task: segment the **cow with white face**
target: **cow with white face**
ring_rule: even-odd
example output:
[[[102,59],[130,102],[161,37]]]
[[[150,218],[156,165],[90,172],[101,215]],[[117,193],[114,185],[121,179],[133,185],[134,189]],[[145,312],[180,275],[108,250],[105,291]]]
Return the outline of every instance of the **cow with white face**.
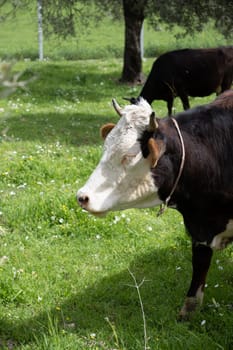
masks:
[[[233,96],[233,90],[225,92],[210,104],[197,107],[181,113],[172,118],[157,119],[149,104],[141,99],[138,104],[127,106],[122,109],[114,99],[113,104],[120,117],[119,123],[104,125],[101,130],[102,135],[105,139],[103,156],[87,183],[78,191],[77,196],[80,206],[95,215],[105,214],[109,211],[122,209],[151,207],[163,203],[176,209],[182,214],[185,226],[192,239],[192,261],[193,271],[191,283],[183,306],[180,313],[182,319],[188,318],[198,305],[202,303],[206,278],[211,261],[213,250],[223,249],[233,240]]]
[[[113,106],[121,118],[117,124],[106,124],[101,129],[102,136],[105,140],[104,145],[104,152],[99,164],[85,185],[78,192],[77,196],[81,207],[96,215],[102,215],[110,211],[131,208],[140,208],[153,207],[162,202],[158,197],[156,188],[150,171],[152,158],[143,158],[140,141],[143,131],[149,126],[150,116],[154,114],[149,104],[143,99],[138,105],[129,105],[122,110],[114,99]]]

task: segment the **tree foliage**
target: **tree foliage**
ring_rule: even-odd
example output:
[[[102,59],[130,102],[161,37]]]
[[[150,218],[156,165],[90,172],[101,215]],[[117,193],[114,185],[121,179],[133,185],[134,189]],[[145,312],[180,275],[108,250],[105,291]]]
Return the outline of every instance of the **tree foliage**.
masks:
[[[191,31],[201,31],[209,19],[213,21],[215,26],[224,36],[229,37],[233,35],[233,0],[205,0],[207,1],[199,0],[171,0],[166,2],[162,0],[149,0],[146,10],[147,16],[153,25],[158,25],[159,21],[165,23],[171,28],[177,24],[185,29],[185,33],[189,33]]]
[[[80,21],[87,25],[90,18],[95,18],[97,22],[105,15],[110,15],[114,19],[120,19],[126,17],[148,18],[151,24],[155,26],[162,22],[171,28],[177,24],[184,28],[187,33],[191,31],[201,31],[208,20],[213,20],[215,27],[227,37],[233,35],[233,0],[171,0],[167,1],[161,0],[64,0],[42,0],[43,10],[43,23],[46,34],[55,34],[59,36],[65,37],[69,35],[75,36],[77,34],[75,29],[76,23]],[[19,8],[35,8],[37,0],[0,0],[0,20],[4,19],[11,14],[15,14]]]
[[[66,38],[68,36],[76,36],[76,32],[77,24],[81,21],[87,24],[88,20],[87,12],[87,7],[83,5],[85,1],[69,0],[42,0],[43,10],[43,23],[44,31],[45,35],[49,35],[54,34],[60,37]]]
[[[43,17],[46,30],[48,34],[54,33],[61,36],[75,35],[75,22],[80,21],[87,21],[91,17],[101,21],[103,15],[111,15],[114,19],[118,19],[124,17],[130,18],[134,17],[139,18],[148,18],[151,23],[155,25],[161,22],[166,23],[170,28],[177,24],[184,28],[187,33],[191,31],[201,31],[208,20],[213,20],[216,28],[226,36],[233,35],[233,0],[170,0],[168,1],[160,0],[66,0],[43,0]],[[29,0],[11,0],[13,4],[29,4]]]
[[[14,16],[19,8],[28,7],[29,3],[29,0],[0,0],[0,22],[5,20],[6,19],[10,16]]]

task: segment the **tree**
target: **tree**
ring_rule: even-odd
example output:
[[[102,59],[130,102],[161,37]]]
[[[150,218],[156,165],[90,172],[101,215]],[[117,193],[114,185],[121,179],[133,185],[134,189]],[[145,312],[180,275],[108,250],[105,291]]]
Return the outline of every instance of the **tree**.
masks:
[[[216,28],[226,36],[233,36],[233,0],[171,0],[167,1],[161,0],[122,0],[121,5],[118,0],[42,0],[43,4],[43,21],[45,34],[49,34],[53,33],[64,38],[70,35],[76,35],[75,28],[77,21],[85,21],[88,25],[88,20],[94,17],[97,21],[101,19],[104,14],[111,14],[115,18],[119,18],[123,16],[125,24],[124,60],[121,81],[129,83],[139,83],[142,79],[142,63],[140,47],[140,34],[144,19],[147,18],[152,25],[158,25],[159,22],[164,22],[170,29],[177,23],[184,28],[184,33],[191,31],[198,31],[202,30],[208,19],[212,19]],[[35,2],[28,0],[0,0],[0,6],[6,2],[11,4],[14,12],[20,6],[32,6]],[[100,11],[95,11],[97,6]]]
[[[124,61],[121,82],[139,83],[143,81],[142,74],[142,62],[141,57],[140,36],[145,15],[145,10],[148,0],[123,0],[123,9],[125,25],[125,33],[124,56]]]
[[[166,24],[170,29],[177,23],[184,28],[184,35],[190,31],[201,31],[206,23],[206,19],[213,20],[216,28],[226,36],[233,36],[233,0],[188,0],[171,0],[167,1],[161,0],[139,0],[135,1],[131,0],[123,0],[123,4],[125,25],[125,37],[124,64],[121,79],[121,81],[132,83],[139,82],[141,79],[141,70],[142,64],[140,48],[140,34],[144,18],[148,18],[151,24],[157,26],[161,22]]]
[[[140,44],[140,35],[144,19],[147,17],[151,24],[157,26],[161,22],[166,24],[170,29],[178,23],[184,30],[184,34],[190,31],[201,31],[206,23],[206,19],[213,20],[215,27],[226,36],[233,36],[233,0],[171,0],[167,1],[161,0],[122,0],[122,7],[119,6],[119,0],[86,0],[85,3],[92,2],[100,8],[99,19],[105,13],[111,13],[113,17],[119,19],[123,14],[125,27],[124,59],[122,72],[120,81],[134,84],[142,81],[142,62]],[[80,0],[73,0],[74,3],[83,2]],[[67,3],[68,0],[59,0]]]

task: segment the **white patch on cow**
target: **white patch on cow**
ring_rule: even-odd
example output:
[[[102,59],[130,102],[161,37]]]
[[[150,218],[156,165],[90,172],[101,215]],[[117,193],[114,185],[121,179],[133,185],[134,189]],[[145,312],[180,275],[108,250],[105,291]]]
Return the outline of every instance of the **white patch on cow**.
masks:
[[[200,285],[196,293],[196,297],[199,304],[200,306],[203,302],[204,294],[203,289],[203,285]]]
[[[142,208],[151,207],[160,204],[161,200],[158,198],[157,191],[150,170],[150,161],[143,158],[140,147],[139,139],[149,122],[150,115],[152,112],[151,106],[145,100],[141,100],[139,104],[126,106],[123,110],[122,116],[118,122],[105,139],[103,155],[98,165],[87,182],[77,193],[77,198],[89,198],[82,204],[83,208],[94,214],[103,213],[112,210],[121,210],[131,208]]]
[[[212,241],[210,245],[211,248],[215,250],[217,250],[224,249],[227,245],[233,241],[233,220],[230,220],[225,231],[215,236]]]

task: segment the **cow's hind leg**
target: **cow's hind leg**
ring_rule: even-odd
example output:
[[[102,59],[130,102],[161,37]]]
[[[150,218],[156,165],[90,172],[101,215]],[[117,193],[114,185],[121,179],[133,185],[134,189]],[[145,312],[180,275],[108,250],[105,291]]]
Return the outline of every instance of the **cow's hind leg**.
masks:
[[[198,305],[201,305],[203,300],[204,294],[204,289],[206,277],[209,269],[213,252],[211,248],[207,246],[201,244],[197,245],[193,242],[192,253],[192,264],[193,268],[192,279],[190,287],[186,297],[185,302],[180,312],[179,317],[181,320],[185,320],[189,318],[192,312],[194,312]]]

